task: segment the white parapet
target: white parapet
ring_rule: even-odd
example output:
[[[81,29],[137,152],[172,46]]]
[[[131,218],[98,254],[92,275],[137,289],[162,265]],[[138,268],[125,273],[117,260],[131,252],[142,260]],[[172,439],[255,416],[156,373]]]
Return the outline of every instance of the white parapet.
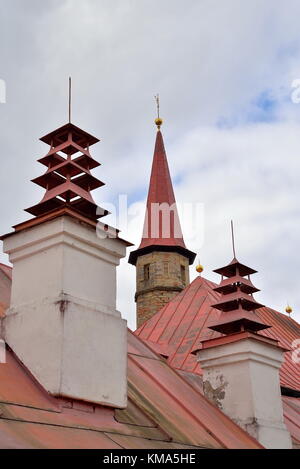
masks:
[[[205,395],[237,423],[261,443],[267,449],[283,448],[292,448],[291,439],[283,420],[283,413],[279,374],[279,370],[283,360],[283,352],[281,348],[276,346],[276,342],[269,340],[257,335],[245,333],[243,339],[236,335],[236,340],[222,343],[215,340],[204,342],[204,348],[198,351],[198,359],[203,370],[203,387]]]
[[[54,219],[12,234],[4,239],[4,252],[8,253],[13,266],[11,305],[4,322],[4,330],[5,340],[44,388],[52,394],[123,408],[127,402],[127,330],[126,323],[116,309],[116,268],[120,260],[126,253],[126,244],[123,240],[105,237],[97,235],[95,227],[66,215]]]

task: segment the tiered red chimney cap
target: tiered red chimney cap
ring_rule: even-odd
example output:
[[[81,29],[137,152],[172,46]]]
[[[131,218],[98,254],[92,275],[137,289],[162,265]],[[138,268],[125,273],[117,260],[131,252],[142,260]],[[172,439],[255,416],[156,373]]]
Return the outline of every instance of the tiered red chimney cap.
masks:
[[[42,187],[46,190],[44,197],[39,203],[25,210],[36,217],[49,214],[58,209],[67,208],[85,217],[94,221],[108,213],[107,211],[98,207],[94,201],[90,192],[95,189],[104,185],[104,183],[93,176],[90,170],[100,165],[97,161],[92,158],[89,150],[90,146],[98,142],[98,139],[69,122],[69,123],[39,139],[50,146],[48,153],[38,161],[42,164],[47,167],[46,173],[32,180],[36,184]]]
[[[253,297],[253,293],[260,291],[252,283],[249,276],[257,271],[241,263],[235,257],[231,263],[224,267],[214,270],[222,276],[221,284],[213,289],[222,295],[219,302],[211,306],[221,311],[220,317],[216,323],[210,325],[209,328],[227,335],[234,333],[243,331],[256,332],[270,327],[261,321],[255,311],[264,306],[256,301]]]
[[[139,256],[158,249],[166,251],[176,251],[187,257],[192,265],[195,258],[196,254],[186,248],[181,229],[169,168],[162,134],[160,128],[162,124],[162,119],[158,118],[155,122],[158,128],[156,137],[152,167],[147,201],[147,205],[143,233],[142,239],[138,249],[130,253],[129,262],[135,266],[138,256]],[[166,231],[164,225],[166,221],[161,213],[157,213],[157,207],[162,204],[171,208],[168,220],[169,225]]]

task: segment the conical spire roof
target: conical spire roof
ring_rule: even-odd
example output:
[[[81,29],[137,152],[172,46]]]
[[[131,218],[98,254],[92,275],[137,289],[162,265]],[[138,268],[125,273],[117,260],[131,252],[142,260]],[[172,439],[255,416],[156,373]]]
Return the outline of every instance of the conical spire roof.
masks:
[[[152,167],[147,202],[143,233],[139,249],[130,253],[129,262],[135,265],[138,256],[156,249],[168,251],[177,251],[188,258],[191,264],[194,260],[195,254],[186,248],[181,229],[169,168],[162,134],[159,125],[156,137]]]

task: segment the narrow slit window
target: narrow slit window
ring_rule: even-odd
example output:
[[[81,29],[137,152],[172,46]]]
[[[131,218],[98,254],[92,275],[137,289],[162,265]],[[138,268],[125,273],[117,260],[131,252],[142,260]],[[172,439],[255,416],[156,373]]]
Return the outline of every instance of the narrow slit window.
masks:
[[[182,265],[181,266],[181,280],[184,284],[186,280],[186,278],[185,267]]]
[[[150,264],[146,264],[145,266],[144,264],[144,280],[147,281],[150,279]]]

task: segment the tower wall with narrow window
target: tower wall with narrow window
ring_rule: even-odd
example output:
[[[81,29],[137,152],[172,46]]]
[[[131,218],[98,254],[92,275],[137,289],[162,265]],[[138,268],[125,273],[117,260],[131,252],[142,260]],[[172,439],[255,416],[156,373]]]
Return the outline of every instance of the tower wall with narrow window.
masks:
[[[189,260],[184,256],[175,252],[163,252],[155,251],[138,257],[136,265],[136,282],[137,288],[135,298],[137,306],[137,327],[150,318],[189,284]]]

